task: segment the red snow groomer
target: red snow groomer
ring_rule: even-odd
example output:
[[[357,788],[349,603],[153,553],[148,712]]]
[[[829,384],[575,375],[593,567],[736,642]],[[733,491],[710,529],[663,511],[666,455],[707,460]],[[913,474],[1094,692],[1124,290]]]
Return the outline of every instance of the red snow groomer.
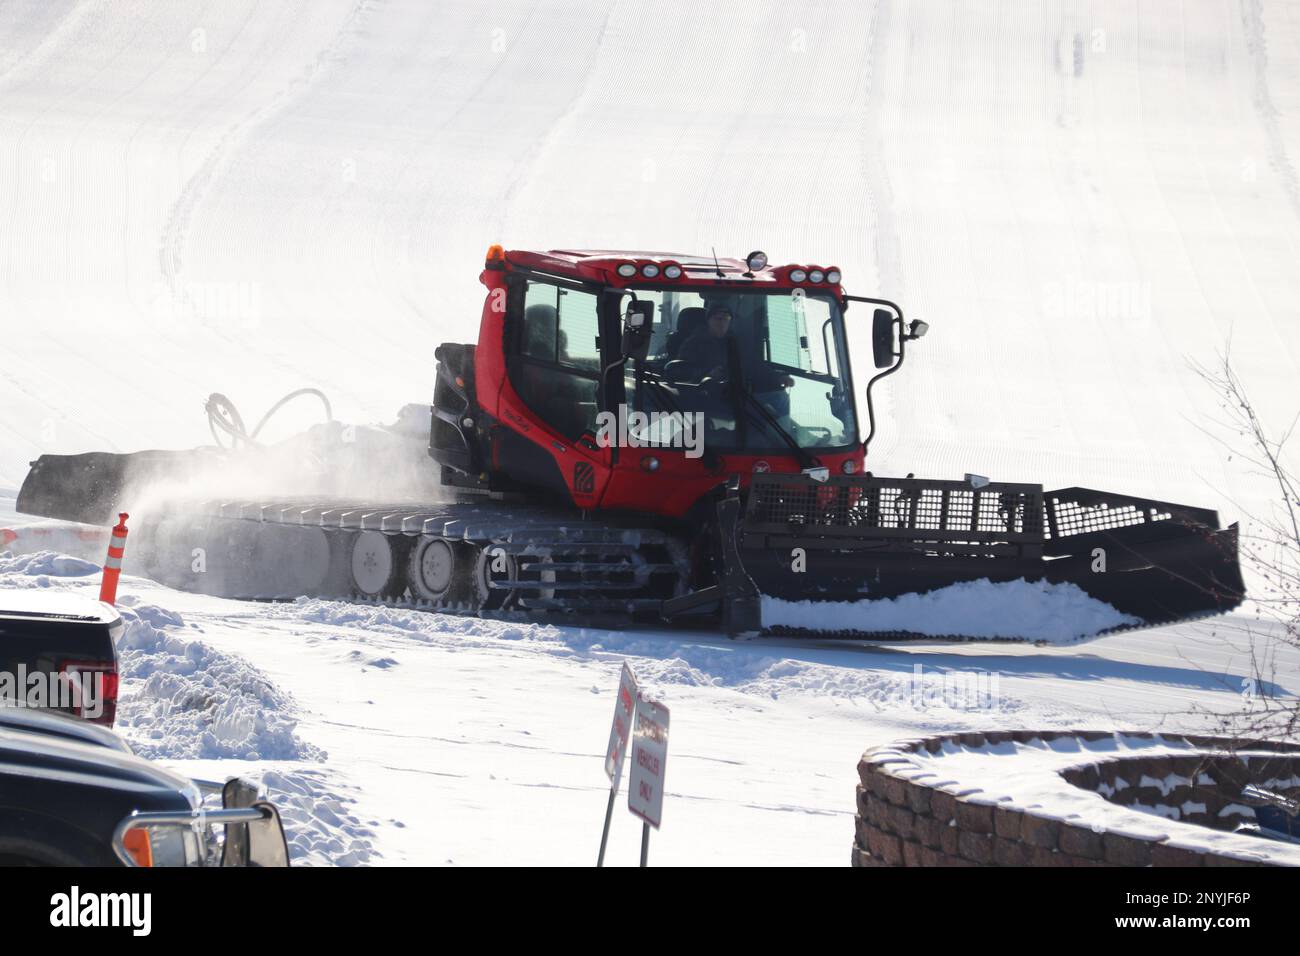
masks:
[[[168,584],[236,597],[272,599],[310,595],[389,601],[460,613],[614,623],[632,620],[719,621],[730,633],[760,630],[762,599],[842,601],[892,597],[980,579],[1068,582],[1148,625],[1230,610],[1243,599],[1235,526],[1221,530],[1214,511],[1081,488],[1047,491],[1033,484],[878,477],[865,470],[865,452],[875,430],[871,387],[901,366],[907,345],[928,330],[890,301],[846,295],[837,267],[770,265],[761,251],[739,259],[620,251],[508,251],[492,246],[480,279],[487,288],[477,345],[443,344],[438,351],[428,455],[438,463],[444,501],[335,500],[317,493],[289,499],[179,501],[146,519],[140,531],[145,572]],[[101,522],[144,483],[207,471],[248,450],[202,450],[40,457],[18,496],[19,511]],[[869,325],[875,370],[865,389],[866,439],[849,361],[846,328],[858,303]],[[196,547],[206,556],[201,572],[192,569]]]

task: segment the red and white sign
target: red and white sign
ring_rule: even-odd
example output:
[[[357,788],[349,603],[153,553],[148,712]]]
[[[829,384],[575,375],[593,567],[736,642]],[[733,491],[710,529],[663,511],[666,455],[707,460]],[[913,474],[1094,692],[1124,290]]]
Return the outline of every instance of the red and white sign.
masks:
[[[632,813],[656,828],[660,826],[662,811],[669,728],[669,711],[666,706],[637,697],[631,753],[628,806]]]
[[[629,739],[638,691],[636,680],[627,663],[623,662],[616,704],[605,761],[605,772],[616,790],[619,784]]]

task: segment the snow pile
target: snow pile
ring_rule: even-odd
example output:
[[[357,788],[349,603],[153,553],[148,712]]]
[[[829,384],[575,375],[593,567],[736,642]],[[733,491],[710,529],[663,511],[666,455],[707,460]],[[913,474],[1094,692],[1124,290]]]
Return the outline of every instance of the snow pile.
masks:
[[[135,595],[128,595],[119,596],[117,604],[120,613],[123,608],[130,608],[133,615],[141,621],[157,629],[168,627],[184,627],[184,621],[181,615],[174,611],[151,604],[141,603]]]
[[[152,605],[120,606],[126,627],[119,644],[119,668],[124,684],[115,727],[142,757],[175,759],[224,758],[298,760],[323,760],[321,751],[296,737],[292,700],[243,659],[167,632],[164,628],[180,624],[180,617]]]
[[[1013,638],[1067,644],[1141,621],[1093,598],[1073,583],[1028,582],[1022,579],[998,583],[985,580],[962,582],[922,594],[907,594],[894,598],[848,602],[793,602],[763,597],[762,614],[764,627],[786,626],[832,632],[907,632],[934,637],[963,636],[979,638]]]
[[[40,551],[23,554],[13,554],[7,551],[0,553],[0,584],[18,583],[5,580],[10,576],[36,577],[38,581],[24,582],[22,586],[50,587],[52,583],[48,578],[83,577],[101,572],[100,565],[76,557],[51,551]]]

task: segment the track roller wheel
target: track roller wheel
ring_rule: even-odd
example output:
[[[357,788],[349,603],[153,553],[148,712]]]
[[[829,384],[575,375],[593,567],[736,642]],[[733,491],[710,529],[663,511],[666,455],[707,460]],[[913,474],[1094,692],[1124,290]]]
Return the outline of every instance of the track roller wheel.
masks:
[[[440,537],[432,536],[420,536],[412,549],[408,563],[407,576],[412,596],[416,599],[442,605],[453,603],[464,590],[463,583],[468,574],[468,563],[463,552],[456,544]]]
[[[406,584],[406,549],[410,545],[404,538],[375,531],[363,531],[357,535],[351,550],[351,579],[356,591],[371,599],[382,600],[398,597],[404,592]]]
[[[518,566],[515,558],[497,545],[487,545],[479,549],[472,578],[472,600],[477,610],[497,610],[514,603],[517,596],[517,589],[492,588],[489,582],[498,581],[517,580]]]

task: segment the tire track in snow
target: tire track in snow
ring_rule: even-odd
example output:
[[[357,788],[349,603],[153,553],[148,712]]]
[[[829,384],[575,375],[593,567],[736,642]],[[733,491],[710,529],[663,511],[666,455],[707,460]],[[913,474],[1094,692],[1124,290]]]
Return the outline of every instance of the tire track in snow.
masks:
[[[357,0],[331,41],[319,54],[303,76],[291,82],[232,125],[195,174],[190,177],[176,201],[160,238],[159,261],[162,275],[176,293],[175,284],[182,271],[185,241],[195,214],[206,192],[233,160],[234,156],[255,130],[284,112],[328,70],[352,36],[363,15],[373,8],[372,0]],[[269,61],[264,59],[255,76],[265,69]]]
[[[1242,0],[1242,19],[1246,42],[1253,67],[1253,102],[1268,142],[1268,153],[1271,164],[1278,174],[1286,192],[1293,213],[1300,219],[1300,178],[1288,154],[1279,123],[1280,112],[1274,104],[1268,81],[1268,48],[1262,0]]]

